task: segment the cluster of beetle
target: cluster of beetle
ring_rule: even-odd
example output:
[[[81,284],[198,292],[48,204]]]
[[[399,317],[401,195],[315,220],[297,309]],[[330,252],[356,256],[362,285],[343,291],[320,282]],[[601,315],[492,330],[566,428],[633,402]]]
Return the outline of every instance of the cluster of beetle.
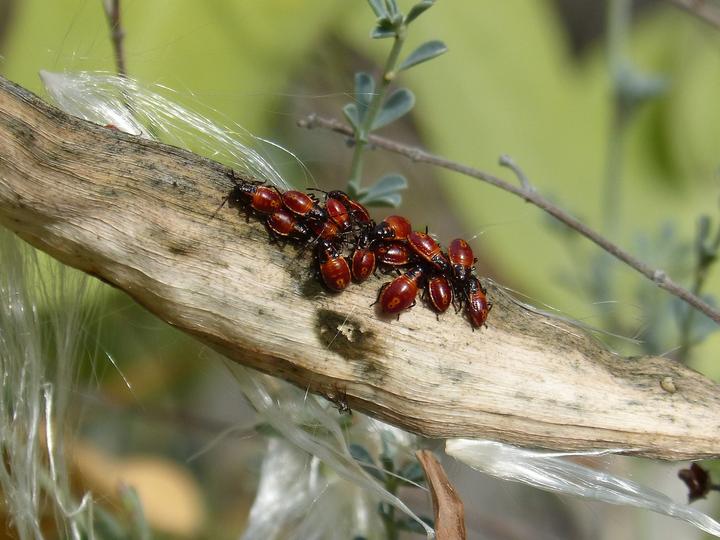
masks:
[[[264,218],[269,231],[278,239],[293,240],[307,245],[313,243],[318,274],[327,288],[335,292],[343,291],[352,281],[363,282],[377,269],[397,272],[398,276],[380,289],[377,302],[384,313],[397,314],[414,306],[419,290],[424,289],[430,305],[437,314],[444,313],[452,303],[459,312],[463,307],[474,329],[484,325],[492,305],[487,299],[485,291],[474,271],[475,258],[469,244],[463,239],[453,239],[446,254],[434,239],[425,232],[413,231],[410,222],[402,216],[390,216],[377,223],[372,220],[366,208],[342,191],[320,192],[325,195],[322,203],[315,195],[292,190],[283,192],[259,182],[244,181],[233,178],[235,185],[222,204],[243,208]]]

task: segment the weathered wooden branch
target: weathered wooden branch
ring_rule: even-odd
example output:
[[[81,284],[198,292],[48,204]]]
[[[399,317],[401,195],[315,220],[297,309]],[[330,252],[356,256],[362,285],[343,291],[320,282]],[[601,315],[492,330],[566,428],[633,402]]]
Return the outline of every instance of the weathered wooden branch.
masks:
[[[382,279],[377,278],[338,295],[326,293],[310,273],[310,254],[270,243],[263,225],[226,207],[212,220],[211,215],[231,186],[225,167],[186,151],[144,140],[69,117],[18,86],[0,78],[0,222],[38,248],[121,289],[163,319],[241,363],[288,380],[311,391],[334,396],[343,393],[351,407],[428,437],[489,438],[517,444],[569,450],[620,448],[633,454],[668,459],[720,456],[720,386],[689,369],[661,357],[623,358],[612,354],[576,327],[533,313],[513,303],[492,286],[488,292],[495,304],[486,328],[472,333],[467,321],[451,312],[437,321],[432,312],[419,306],[397,320],[382,318],[372,304]]]

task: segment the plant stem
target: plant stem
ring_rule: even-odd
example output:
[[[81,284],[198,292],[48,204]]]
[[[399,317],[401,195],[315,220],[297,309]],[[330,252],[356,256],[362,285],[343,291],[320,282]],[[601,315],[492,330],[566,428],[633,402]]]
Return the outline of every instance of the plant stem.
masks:
[[[602,208],[603,231],[611,238],[615,239],[621,230],[622,174],[626,129],[632,106],[626,94],[624,79],[627,68],[624,54],[626,39],[631,17],[631,3],[627,0],[609,0],[607,14],[608,25],[607,38],[608,69],[612,84],[612,116],[608,131],[606,151],[605,173]],[[613,267],[611,259],[603,254],[596,263],[600,267],[594,273],[596,277],[595,294],[603,300],[613,298]],[[604,313],[603,317],[606,329],[610,331],[617,329],[619,325],[613,313]]]
[[[350,177],[348,183],[349,192],[358,193],[361,188],[362,176],[363,154],[368,141],[368,137],[375,119],[379,111],[388,87],[394,79],[396,74],[395,70],[406,35],[406,28],[403,23],[397,31],[392,48],[386,61],[380,85],[374,93],[362,122],[358,130],[355,134],[355,146],[351,164]]]
[[[677,358],[684,363],[688,361],[691,349],[694,345],[691,334],[695,316],[695,310],[687,309],[680,328],[680,340],[681,344],[677,354]],[[699,250],[697,263],[695,268],[692,292],[694,295],[699,296],[705,284],[709,270],[715,261],[715,257],[704,256]],[[720,248],[720,229],[718,229],[714,240],[711,246],[711,253],[717,253]]]

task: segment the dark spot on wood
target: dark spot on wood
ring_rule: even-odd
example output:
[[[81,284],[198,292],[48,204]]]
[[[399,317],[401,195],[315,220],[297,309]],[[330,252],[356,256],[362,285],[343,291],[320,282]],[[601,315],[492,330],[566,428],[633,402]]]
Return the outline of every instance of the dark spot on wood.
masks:
[[[368,357],[376,355],[378,345],[374,331],[364,330],[358,319],[329,309],[320,309],[316,314],[315,330],[319,339],[328,350],[339,354],[348,360],[357,361],[367,361]]]
[[[178,256],[186,256],[193,252],[193,248],[186,244],[176,243],[172,243],[167,247],[171,254]]]

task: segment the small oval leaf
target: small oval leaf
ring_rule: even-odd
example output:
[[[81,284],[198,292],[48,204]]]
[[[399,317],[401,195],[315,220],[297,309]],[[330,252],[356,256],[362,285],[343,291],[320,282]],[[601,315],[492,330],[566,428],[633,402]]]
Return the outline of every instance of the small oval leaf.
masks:
[[[377,129],[386,125],[398,119],[407,113],[413,108],[415,101],[414,95],[409,89],[401,88],[394,91],[386,100],[374,121],[371,129]]]
[[[367,194],[375,197],[379,197],[398,192],[407,188],[408,184],[405,177],[396,173],[385,175],[367,190]]]
[[[366,112],[375,90],[375,81],[370,74],[363,72],[357,72],[355,75],[355,95],[357,107],[359,123],[362,123]]]
[[[360,124],[358,109],[357,105],[354,103],[350,103],[345,105],[342,110],[345,116],[351,124],[356,131],[357,131]]]
[[[405,23],[408,24],[415,19],[425,11],[434,5],[435,1],[433,0],[422,0],[422,1],[414,5],[410,10],[405,18]]]
[[[385,4],[388,12],[391,16],[399,13],[399,10],[397,5],[396,0],[385,0]]]
[[[387,16],[379,19],[376,26],[371,33],[371,37],[375,39],[381,39],[390,37],[394,37],[397,35],[395,26],[391,20]]]
[[[401,204],[402,200],[402,196],[398,193],[393,194],[378,198],[370,198],[368,194],[362,196],[359,200],[360,203],[367,206],[382,207],[386,207],[397,208]]]
[[[384,0],[368,0],[368,3],[375,14],[378,18],[387,17],[387,12],[385,8]]]
[[[402,71],[419,64],[425,62],[445,53],[448,49],[444,42],[437,40],[433,40],[424,43],[414,50],[402,63],[398,69],[398,71]]]

